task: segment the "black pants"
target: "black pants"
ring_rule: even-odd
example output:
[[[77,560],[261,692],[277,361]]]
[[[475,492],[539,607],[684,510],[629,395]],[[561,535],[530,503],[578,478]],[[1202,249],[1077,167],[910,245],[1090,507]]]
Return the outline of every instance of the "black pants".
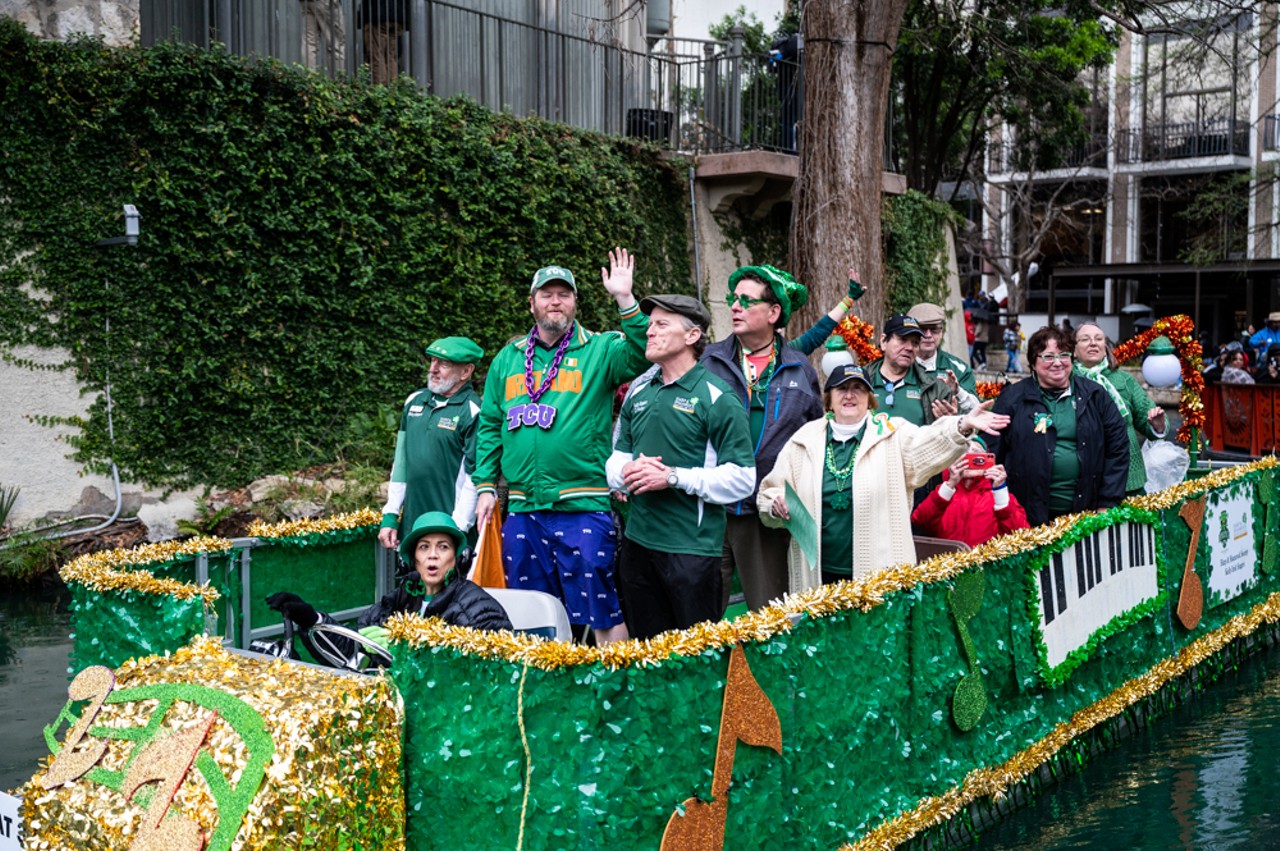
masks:
[[[626,538],[622,546],[618,576],[625,618],[631,638],[645,639],[673,629],[682,629],[703,621],[720,619],[721,590],[720,557],[658,552]]]

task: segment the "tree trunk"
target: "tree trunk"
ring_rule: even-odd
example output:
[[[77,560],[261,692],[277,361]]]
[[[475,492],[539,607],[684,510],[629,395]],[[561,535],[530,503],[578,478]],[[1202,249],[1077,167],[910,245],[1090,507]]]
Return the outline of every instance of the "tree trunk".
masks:
[[[794,188],[791,251],[795,277],[809,288],[810,302],[789,324],[796,335],[829,310],[845,293],[848,267],[856,267],[867,292],[853,312],[879,327],[884,317],[885,294],[881,237],[883,151],[892,55],[908,0],[810,0],[804,4],[804,117],[800,133],[799,175]]]

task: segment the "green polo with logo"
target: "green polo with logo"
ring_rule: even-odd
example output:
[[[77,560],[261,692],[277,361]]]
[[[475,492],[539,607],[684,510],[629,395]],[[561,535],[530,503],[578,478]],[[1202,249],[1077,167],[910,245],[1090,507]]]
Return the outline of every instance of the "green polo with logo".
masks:
[[[892,382],[888,381],[879,369],[884,360],[879,360],[867,365],[866,372],[878,401],[878,411],[886,412],[892,417],[900,417],[916,425],[925,425],[929,421],[925,415],[922,399],[922,387],[919,379],[924,370],[915,365],[907,371],[901,382],[894,390],[894,402],[891,406],[887,403],[888,391]]]
[[[754,468],[755,458],[749,436],[747,415],[734,391],[699,363],[675,381],[664,385],[660,374],[623,404],[616,450],[636,455],[658,456],[666,466],[677,468],[711,468],[724,463]],[[722,551],[726,521],[723,506],[709,503],[676,487],[632,495],[626,537],[649,549],[660,552],[719,557]]]
[[[415,519],[427,511],[453,512],[461,481],[474,470],[475,436],[481,401],[469,384],[449,397],[437,396],[424,388],[409,397],[403,409],[396,445],[391,481],[405,483],[405,500],[398,519],[395,514],[384,514],[382,526],[399,526],[401,535],[407,534]]]

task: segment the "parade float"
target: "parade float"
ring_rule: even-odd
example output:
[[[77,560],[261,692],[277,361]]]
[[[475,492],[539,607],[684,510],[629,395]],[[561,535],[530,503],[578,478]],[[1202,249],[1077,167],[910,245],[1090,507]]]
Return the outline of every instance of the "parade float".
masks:
[[[474,848],[886,848],[901,844],[1014,787],[1100,729],[1205,671],[1280,618],[1276,460],[1272,458],[1203,475],[1104,511],[1077,515],[853,582],[825,586],[732,620],[596,649],[514,633],[481,633],[401,614],[388,623],[395,661],[385,675],[360,676],[244,652],[251,640],[279,632],[279,620],[262,599],[285,587],[333,612],[353,612],[374,601],[388,577],[372,512],[258,528],[246,539],[203,538],[81,557],[62,571],[72,591],[75,628],[70,700],[45,730],[50,754],[18,794],[27,849]]]

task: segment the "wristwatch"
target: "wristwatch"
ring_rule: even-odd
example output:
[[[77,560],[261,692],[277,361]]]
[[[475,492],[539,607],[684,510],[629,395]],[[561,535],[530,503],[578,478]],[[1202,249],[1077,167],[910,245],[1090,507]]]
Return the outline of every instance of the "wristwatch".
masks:
[[[675,468],[671,467],[666,480],[668,487],[675,488],[678,486],[678,476]]]

